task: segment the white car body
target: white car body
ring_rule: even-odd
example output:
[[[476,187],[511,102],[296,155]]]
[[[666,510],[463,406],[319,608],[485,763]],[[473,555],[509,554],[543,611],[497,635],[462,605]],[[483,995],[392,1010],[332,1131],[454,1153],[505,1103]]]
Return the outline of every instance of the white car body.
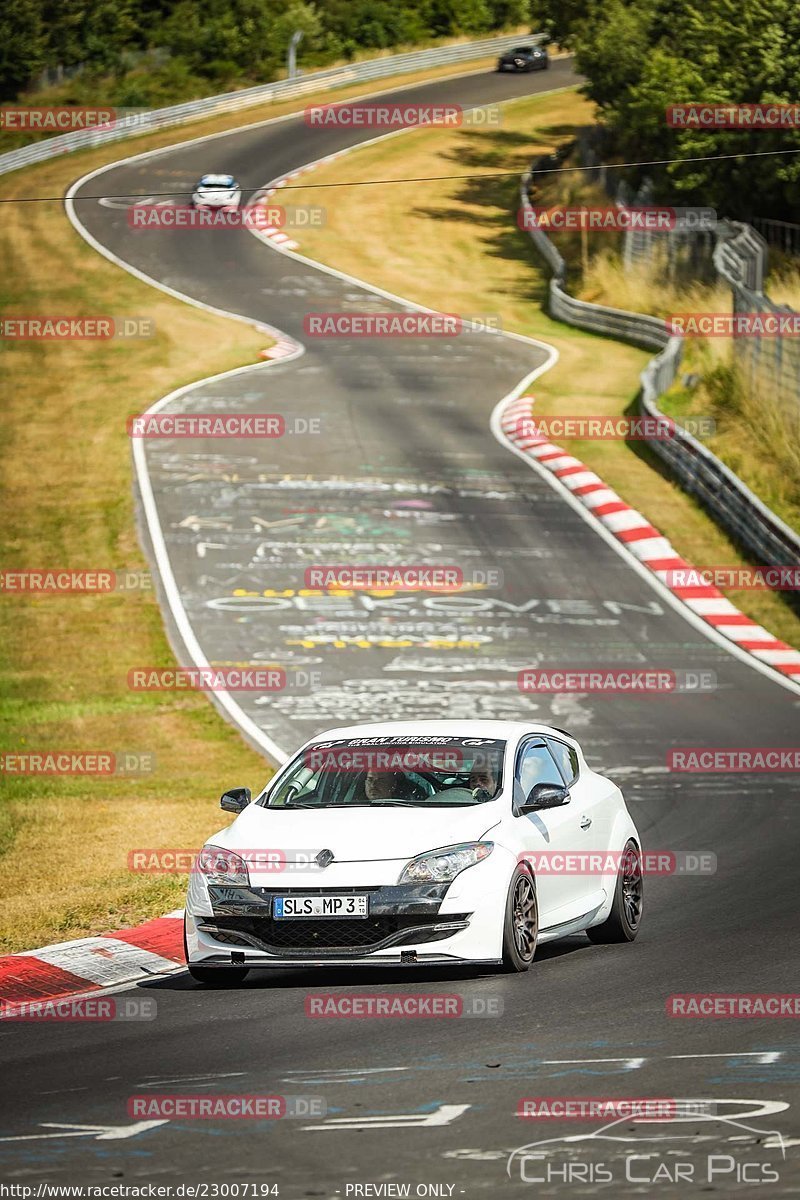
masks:
[[[590,769],[576,740],[545,725],[492,721],[422,721],[385,723],[336,729],[312,738],[270,781],[262,793],[206,844],[248,858],[249,887],[212,884],[200,868],[191,873],[186,906],[187,959],[191,967],[279,967],[296,966],[458,963],[499,964],[503,959],[503,928],[510,885],[522,856],[530,856],[538,906],[539,944],[601,924],[610,916],[618,875],[606,852],[619,856],[631,840],[640,851],[642,844],[618,786]],[[319,744],[381,737],[410,741],[432,737],[505,741],[501,789],[493,798],[460,807],[354,807],[300,808],[293,812],[264,806],[261,802],[278,794],[303,754]],[[409,929],[386,944],[316,948],[312,926],[324,939],[327,931],[319,922],[272,920],[274,898],[336,893],[369,895],[371,915],[402,913]],[[525,802],[519,775],[540,761],[540,748],[550,740],[557,760],[578,772],[568,783],[569,799],[558,806],[516,816],[518,805]],[[463,870],[448,883],[400,885],[400,876],[411,860],[432,850],[474,842],[493,844],[488,856]],[[536,859],[542,854],[598,852],[604,861],[597,872],[536,871]],[[426,935],[417,941],[409,908],[427,913]],[[332,852],[331,864],[319,867],[313,857],[323,850]],[[277,938],[295,938],[290,950],[273,944],[271,930]],[[271,850],[281,857],[276,870],[265,860]],[[242,924],[253,920],[247,935],[241,938]],[[357,937],[363,927],[351,922]],[[218,937],[221,920],[226,932]]]
[[[231,175],[207,174],[200,179],[192,195],[192,203],[195,208],[205,208],[221,210],[238,210],[242,197],[241,188]]]

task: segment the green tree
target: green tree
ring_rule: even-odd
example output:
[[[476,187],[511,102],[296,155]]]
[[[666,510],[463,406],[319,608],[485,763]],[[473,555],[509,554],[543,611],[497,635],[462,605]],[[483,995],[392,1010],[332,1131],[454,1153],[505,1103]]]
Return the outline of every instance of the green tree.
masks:
[[[556,0],[536,0],[536,11],[558,38],[574,48],[577,69],[588,78],[584,91],[599,107],[601,120],[610,131],[614,155],[625,161],[675,159],[675,163],[628,173],[634,185],[646,174],[652,177],[659,199],[713,207],[721,214],[738,217],[799,215],[800,156],[743,157],[755,152],[799,149],[800,133],[790,128],[778,131],[671,128],[666,121],[667,106],[692,103],[797,103],[800,76],[800,8],[789,0],[749,0],[746,5],[727,0],[707,0],[700,6],[693,0],[569,0],[565,8]],[[686,162],[701,157],[709,161]]]
[[[0,10],[0,100],[15,99],[19,90],[26,86],[34,75],[46,65],[46,52],[40,7],[35,0],[21,0]]]

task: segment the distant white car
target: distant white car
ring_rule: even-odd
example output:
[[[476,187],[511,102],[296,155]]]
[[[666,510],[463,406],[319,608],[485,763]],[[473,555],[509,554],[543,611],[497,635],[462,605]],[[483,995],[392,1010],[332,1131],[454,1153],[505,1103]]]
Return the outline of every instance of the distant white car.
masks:
[[[242,197],[241,188],[232,175],[218,174],[207,174],[202,177],[196,186],[192,198],[192,205],[197,208],[206,208],[231,211],[238,209]]]
[[[638,934],[642,912],[641,841],[618,786],[590,769],[572,736],[548,726],[497,721],[386,722],[336,729],[312,739],[276,774],[254,801],[246,787],[224,793],[220,807],[239,815],[204,846],[191,873],[186,905],[185,938],[188,969],[195,980],[216,985],[240,982],[251,968],[344,965],[488,964],[512,971],[527,971],[539,943],[583,931],[595,942],[631,942]]]

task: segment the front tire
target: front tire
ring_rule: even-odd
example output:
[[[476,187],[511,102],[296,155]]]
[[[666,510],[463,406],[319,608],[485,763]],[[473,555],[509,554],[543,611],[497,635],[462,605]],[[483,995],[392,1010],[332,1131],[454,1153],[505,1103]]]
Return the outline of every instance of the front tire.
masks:
[[[503,970],[510,973],[528,971],[535,954],[538,937],[538,907],[535,883],[529,872],[521,867],[517,867],[511,881],[506,902],[503,935]]]
[[[587,935],[594,944],[614,944],[632,942],[637,937],[641,923],[643,894],[641,851],[633,841],[627,841],[619,868],[611,912],[605,922],[586,930]]]
[[[188,973],[194,980],[211,988],[221,988],[238,986],[243,982],[249,973],[249,968],[233,967],[205,967],[193,964],[189,962],[188,948],[186,934],[186,924],[184,918],[183,941],[184,954]]]

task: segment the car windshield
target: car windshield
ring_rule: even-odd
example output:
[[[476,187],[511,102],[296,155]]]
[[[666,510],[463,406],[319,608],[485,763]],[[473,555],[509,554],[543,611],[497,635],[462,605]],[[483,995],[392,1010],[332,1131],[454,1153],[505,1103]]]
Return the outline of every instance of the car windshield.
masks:
[[[319,742],[306,747],[277,782],[266,790],[258,803],[271,808],[390,807],[460,807],[486,803],[498,796],[502,788],[502,770],[506,742],[494,739],[410,736],[364,738]]]
[[[202,178],[198,186],[205,189],[219,189],[230,190],[236,186],[233,178],[228,176],[208,176]]]
[[[513,49],[512,53],[517,54],[529,54],[533,52],[533,47],[528,46],[524,46]]]

